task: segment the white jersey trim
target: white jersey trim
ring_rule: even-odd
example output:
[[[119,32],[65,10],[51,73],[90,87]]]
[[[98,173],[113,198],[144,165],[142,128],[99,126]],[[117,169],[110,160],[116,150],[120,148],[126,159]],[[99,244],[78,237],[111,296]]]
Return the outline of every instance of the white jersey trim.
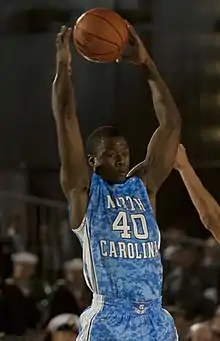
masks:
[[[91,338],[91,333],[94,322],[96,317],[102,310],[104,306],[105,305],[101,302],[92,302],[92,303],[91,307],[90,307],[84,311],[80,317],[80,324],[81,330],[79,336],[77,337],[77,341],[92,341]]]
[[[85,227],[86,223],[86,215],[85,215],[81,223],[78,228],[74,229],[71,230],[75,233],[79,232]]]
[[[87,220],[87,215],[85,215],[82,222],[79,227],[79,228],[71,230],[75,233],[79,240],[82,246],[83,252],[83,260],[84,264],[83,269],[84,277],[87,285],[93,293],[94,292],[99,293],[97,276],[96,271],[95,263],[94,262],[93,253],[91,249],[91,241],[89,228]],[[86,269],[85,271],[85,267],[86,265]]]

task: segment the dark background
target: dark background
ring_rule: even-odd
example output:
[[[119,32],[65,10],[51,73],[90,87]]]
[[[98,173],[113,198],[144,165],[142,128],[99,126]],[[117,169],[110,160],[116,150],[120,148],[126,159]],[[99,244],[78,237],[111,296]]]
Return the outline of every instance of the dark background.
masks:
[[[220,12],[218,1],[190,0],[178,1],[174,0],[112,1],[48,1],[6,1],[0,0],[0,71],[1,117],[0,134],[1,138],[0,149],[0,165],[2,172],[26,170],[28,182],[28,192],[37,196],[64,200],[59,187],[59,162],[57,150],[56,132],[51,110],[50,92],[55,68],[55,53],[54,40],[59,27],[64,23],[74,24],[76,18],[88,8],[103,6],[115,9],[133,24],[138,31],[150,50],[164,79],[170,88],[180,109],[183,119],[183,141],[189,153],[190,158],[207,187],[219,201],[219,192],[220,138],[220,94],[219,89],[220,81],[220,46],[219,29]],[[75,86],[77,101],[77,111],[84,140],[97,126],[109,124],[116,125],[125,135],[131,146],[133,165],[143,159],[147,144],[157,124],[152,107],[150,92],[146,80],[139,69],[131,65],[98,65],[86,62],[73,50],[73,81]],[[170,177],[158,195],[158,216],[162,226],[173,224],[186,224],[190,230],[198,231],[193,226],[199,226],[197,216],[178,176],[175,172]]]

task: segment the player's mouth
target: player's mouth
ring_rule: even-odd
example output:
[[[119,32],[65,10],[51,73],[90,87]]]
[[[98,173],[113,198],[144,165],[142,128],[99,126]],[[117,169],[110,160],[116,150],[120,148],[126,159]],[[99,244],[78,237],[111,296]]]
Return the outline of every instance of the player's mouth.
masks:
[[[126,170],[128,169],[119,169],[118,172],[120,175],[126,175],[128,171]]]

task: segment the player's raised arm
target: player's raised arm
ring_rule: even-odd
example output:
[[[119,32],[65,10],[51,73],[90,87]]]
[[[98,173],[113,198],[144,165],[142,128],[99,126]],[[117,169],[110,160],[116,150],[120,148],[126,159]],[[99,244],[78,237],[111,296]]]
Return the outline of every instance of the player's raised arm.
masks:
[[[210,231],[218,242],[220,243],[220,209],[219,205],[206,189],[195,172],[189,161],[184,147],[181,144],[178,148],[177,156],[176,157],[175,168],[178,170],[192,201],[199,214],[201,220],[205,227],[210,230]]]
[[[56,42],[56,74],[52,88],[52,102],[53,114],[55,119],[58,139],[58,146],[61,165],[61,171],[60,175],[61,179],[61,185],[64,193],[70,205],[70,212],[71,228],[77,228],[81,222],[85,214],[88,199],[89,177],[86,159],[84,153],[83,144],[78,121],[76,114],[76,109],[74,93],[71,80],[71,58],[69,45],[69,41],[72,30],[62,26],[61,32],[58,34]]]
[[[147,153],[145,160],[132,171],[132,173],[139,172],[148,189],[155,194],[161,185],[170,173],[173,167],[181,133],[181,118],[176,105],[167,87],[161,77],[153,61],[146,50],[142,42],[132,27],[128,26],[130,32],[131,42],[133,46],[133,54],[129,57],[132,62],[141,66],[145,74],[151,89],[153,102],[156,115],[159,122],[159,126],[152,137],[148,146]]]

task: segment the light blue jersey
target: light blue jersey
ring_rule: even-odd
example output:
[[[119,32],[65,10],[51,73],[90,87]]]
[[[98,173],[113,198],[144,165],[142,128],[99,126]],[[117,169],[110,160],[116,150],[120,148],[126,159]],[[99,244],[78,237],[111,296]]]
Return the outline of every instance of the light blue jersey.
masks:
[[[162,284],[162,267],[160,255],[160,235],[156,221],[151,207],[146,189],[141,179],[137,177],[128,178],[124,183],[118,184],[110,185],[94,172],[91,182],[89,200],[85,219],[82,225],[76,232],[82,242],[83,250],[83,256],[85,267],[85,275],[87,283],[93,292],[102,295],[106,295],[117,298],[127,298],[132,301],[147,301],[157,299],[161,297]]]
[[[87,284],[93,292],[93,301],[91,305],[81,316],[81,330],[76,341],[132,341],[136,340],[143,341],[174,341],[178,340],[173,320],[167,311],[162,308],[161,298],[162,284],[162,267],[160,255],[160,235],[144,184],[138,177],[130,177],[122,184],[110,185],[96,174],[92,175],[88,205],[86,215],[82,224],[75,232],[81,241],[83,249],[84,273]]]

